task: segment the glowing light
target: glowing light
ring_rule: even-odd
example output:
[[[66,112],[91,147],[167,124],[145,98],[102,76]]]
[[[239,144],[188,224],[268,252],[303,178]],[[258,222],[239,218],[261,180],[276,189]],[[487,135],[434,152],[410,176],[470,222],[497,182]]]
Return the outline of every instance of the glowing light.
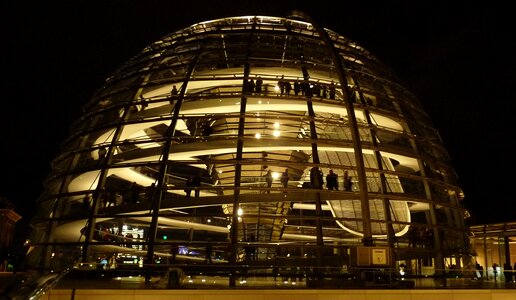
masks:
[[[255,138],[260,139],[261,138],[261,134],[260,133],[256,133],[255,136]]]
[[[276,130],[273,132],[273,136],[278,137],[280,136],[280,131]]]
[[[243,215],[243,211],[242,208],[238,208],[237,213],[238,216],[242,216]]]
[[[280,126],[279,122],[275,122],[274,124],[274,128],[279,128]]]
[[[280,176],[281,175],[277,172],[273,172],[272,175],[273,179],[278,179]]]

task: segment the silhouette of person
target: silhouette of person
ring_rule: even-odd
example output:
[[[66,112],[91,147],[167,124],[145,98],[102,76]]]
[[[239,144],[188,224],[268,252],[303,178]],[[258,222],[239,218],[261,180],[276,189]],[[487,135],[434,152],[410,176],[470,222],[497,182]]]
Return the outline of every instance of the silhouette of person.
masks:
[[[284,188],[287,188],[288,186],[289,176],[288,169],[284,169],[286,170],[282,173],[281,180],[281,182]]]
[[[282,75],[280,80],[279,80],[277,84],[280,90],[280,94],[283,95],[285,90],[284,77],[284,75]]]
[[[252,94],[255,88],[255,84],[253,79],[249,79],[248,84],[248,85],[247,89],[248,93]]]
[[[273,179],[271,170],[268,170],[266,174],[265,173],[265,178],[267,185],[267,189],[268,187],[267,193],[270,193],[270,188],[272,187]]]
[[[131,203],[139,203],[140,192],[140,188],[136,182],[132,182],[130,192],[130,198]]]
[[[512,267],[510,263],[506,262],[504,264],[504,271],[503,271],[506,283],[512,282]]]
[[[197,174],[197,175],[193,177],[192,182],[192,186],[194,187],[195,191],[195,196],[197,199],[200,195],[200,189],[199,189],[201,186],[201,178],[200,174]]]
[[[147,188],[145,200],[149,202],[152,202],[154,200],[154,196],[156,191],[156,184],[154,183],[152,183],[150,187]]]
[[[188,178],[185,184],[185,188],[184,190],[186,194],[186,197],[189,198],[190,198],[191,194],[192,186],[193,186],[193,182],[192,177],[188,177]]]
[[[104,195],[104,203],[105,203],[104,207],[116,206],[116,194],[114,191],[110,190]]]
[[[311,188],[318,189],[322,189],[323,185],[323,175],[321,171],[320,171],[318,167],[312,167],[310,171],[310,178]]]
[[[321,88],[322,88],[320,84],[315,84],[313,88],[313,92],[314,96],[319,97],[321,97]]]
[[[177,98],[178,92],[176,85],[173,85],[173,89],[172,87],[171,93],[170,104],[173,104],[174,100]]]
[[[333,80],[332,80],[329,87],[329,98],[331,99],[335,99],[335,86]]]
[[[102,159],[106,157],[107,151],[105,147],[100,147],[98,151],[99,159]]]
[[[262,90],[263,81],[261,77],[259,75],[256,80],[255,86],[255,90],[258,95],[260,95]]]
[[[245,260],[248,261],[253,261],[256,259],[255,254],[255,250],[254,245],[248,244],[244,247],[245,256]],[[256,236],[252,235],[247,239],[247,242],[251,243],[255,242],[255,237]]]
[[[498,265],[497,263],[493,263],[492,267],[493,269],[494,279],[496,282],[497,278],[498,269]]]
[[[326,182],[328,190],[338,190],[338,175],[331,170],[329,170],[329,174],[326,177]]]
[[[344,191],[350,191],[349,188],[350,187],[349,184],[350,178],[348,174],[348,171],[345,171],[344,174],[343,179]]]
[[[171,262],[175,262],[176,258],[176,256],[178,253],[178,249],[179,249],[177,244],[173,244],[172,246],[171,244]]]
[[[207,244],[206,246],[205,255],[205,259],[204,263],[212,263],[212,255],[213,249],[211,244]]]
[[[292,86],[290,82],[288,81],[284,81],[285,93],[288,97],[290,93],[290,92],[292,88]]]
[[[301,86],[298,81],[295,81],[294,84],[294,94],[297,96],[301,90]]]
[[[352,188],[353,183],[352,180],[352,176],[349,176],[347,180],[344,184],[344,187],[345,191],[350,191],[354,190]]]

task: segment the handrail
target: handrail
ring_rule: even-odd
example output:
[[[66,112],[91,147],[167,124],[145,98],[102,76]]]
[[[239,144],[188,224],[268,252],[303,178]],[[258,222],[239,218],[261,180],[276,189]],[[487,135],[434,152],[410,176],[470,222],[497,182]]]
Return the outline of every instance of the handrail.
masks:
[[[7,300],[37,300],[41,298],[46,292],[50,290],[64,277],[72,270],[72,268],[68,268],[58,273],[54,272],[37,273],[31,276],[26,280],[12,284],[6,288],[4,294],[5,298],[0,298]]]

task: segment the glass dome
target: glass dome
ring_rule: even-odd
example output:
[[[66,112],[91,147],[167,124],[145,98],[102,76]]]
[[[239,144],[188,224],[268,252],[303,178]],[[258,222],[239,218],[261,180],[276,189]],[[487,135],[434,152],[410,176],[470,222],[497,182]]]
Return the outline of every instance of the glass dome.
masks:
[[[353,265],[350,253],[357,246],[388,248],[392,259],[387,264],[414,259],[435,258],[434,268],[443,268],[444,261],[467,250],[461,195],[456,176],[440,137],[418,100],[384,64],[355,42],[327,29],[322,29],[308,19],[255,16],[241,16],[202,22],[170,34],[148,46],[113,73],[84,108],[82,117],[73,124],[70,135],[52,164],[52,171],[45,183],[45,190],[38,201],[38,214],[33,221],[32,248],[27,260],[33,266],[60,269],[79,263],[104,262],[114,268],[182,264],[183,268],[205,262],[229,266],[240,266],[251,261],[254,266],[272,266],[287,258],[299,264],[315,267]]]

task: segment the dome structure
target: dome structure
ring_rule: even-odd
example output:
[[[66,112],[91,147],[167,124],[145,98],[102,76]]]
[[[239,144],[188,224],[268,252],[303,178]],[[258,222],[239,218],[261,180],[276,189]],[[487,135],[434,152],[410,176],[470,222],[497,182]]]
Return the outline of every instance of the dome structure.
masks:
[[[177,262],[204,262],[207,254],[220,264],[236,265],[246,259],[246,245],[254,247],[254,263],[267,265],[282,257],[292,257],[309,265],[322,264],[313,257],[345,257],[348,249],[358,245],[389,247],[396,261],[429,256],[440,261],[464,252],[467,247],[460,190],[455,172],[440,137],[415,95],[408,91],[391,70],[361,46],[331,30],[320,28],[303,14],[287,18],[259,16],[230,17],[199,23],[170,34],[146,47],[112,74],[85,107],[82,117],[73,124],[70,135],[52,164],[52,171],[45,183],[45,190],[38,202],[38,214],[34,220],[33,249],[28,258],[33,265],[60,268],[77,263],[116,258],[136,267]]]

